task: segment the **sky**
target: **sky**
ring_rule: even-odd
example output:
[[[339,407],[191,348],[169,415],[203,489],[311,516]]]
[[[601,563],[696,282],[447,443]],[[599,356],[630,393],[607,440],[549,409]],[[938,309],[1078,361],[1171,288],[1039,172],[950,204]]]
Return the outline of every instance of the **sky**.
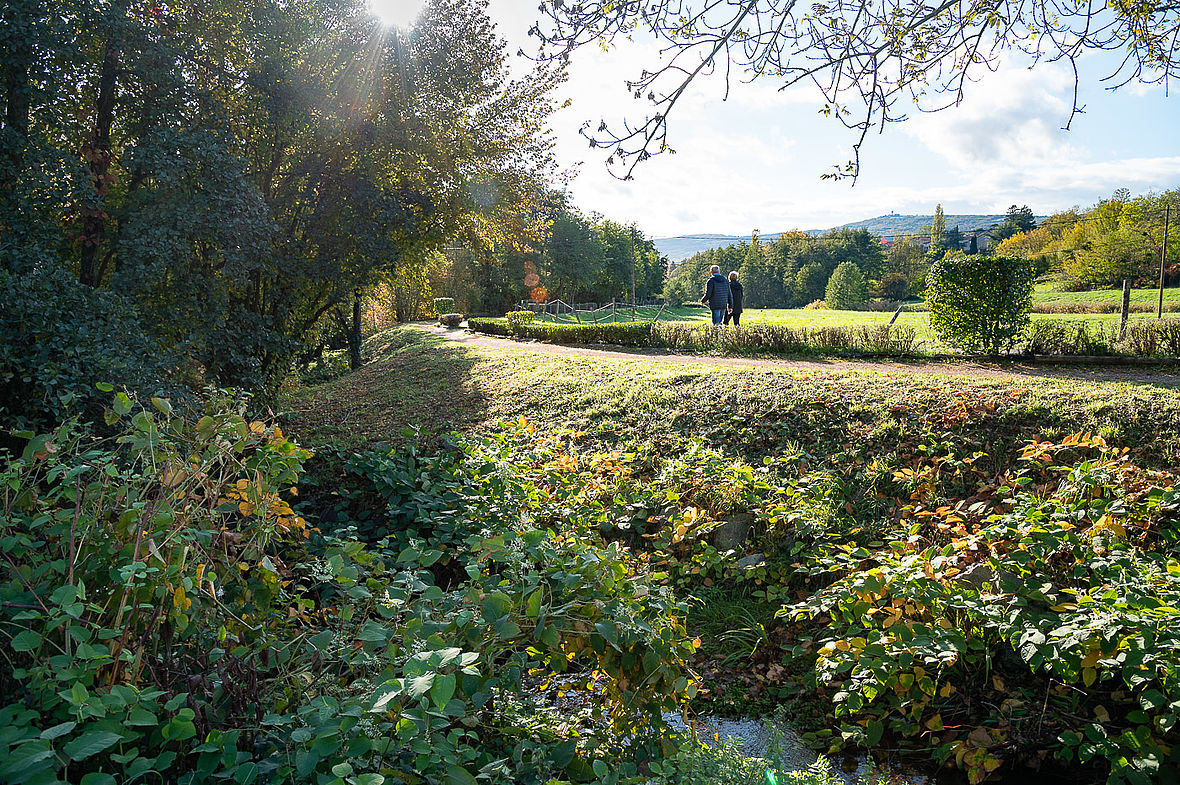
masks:
[[[577,206],[621,222],[636,222],[648,237],[709,233],[743,235],[798,229],[821,229],[889,213],[931,214],[940,202],[946,214],[1004,213],[1011,204],[1028,205],[1037,215],[1092,205],[1122,187],[1136,193],[1180,187],[1180,100],[1160,86],[1130,85],[1112,93],[1098,81],[1112,66],[1102,53],[1084,60],[1079,102],[1086,110],[1064,131],[1072,100],[1073,74],[1060,65],[1038,65],[1033,71],[1010,62],[971,86],[962,104],[938,113],[920,113],[867,138],[861,149],[861,174],[855,183],[820,179],[850,158],[857,134],[819,113],[822,103],[815,88],[805,84],[784,92],[772,80],[732,84],[727,101],[721,77],[701,79],[669,115],[669,142],[678,153],[658,156],[638,166],[631,181],[616,180],[605,168],[608,151],[592,149],[578,131],[584,122],[641,120],[651,105],[632,99],[624,82],[659,61],[659,50],[651,41],[621,41],[608,51],[586,46],[576,52],[561,94],[572,102],[553,118],[559,164],[577,173],[569,187]],[[536,4],[519,0],[491,0],[490,14],[513,51],[531,47],[526,32],[536,16]]]

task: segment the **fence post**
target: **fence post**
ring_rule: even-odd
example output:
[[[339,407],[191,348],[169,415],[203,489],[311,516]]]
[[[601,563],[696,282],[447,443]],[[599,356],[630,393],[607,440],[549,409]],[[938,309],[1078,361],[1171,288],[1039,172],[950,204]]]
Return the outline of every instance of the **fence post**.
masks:
[[[1125,339],[1127,326],[1130,296],[1130,283],[1128,279],[1124,279],[1122,286],[1122,295],[1118,336],[1118,340],[1121,341]]]
[[[611,307],[611,314],[612,318],[611,319],[612,325],[616,320],[616,302],[614,298],[612,298]]]
[[[903,309],[904,305],[899,305],[898,309],[897,309],[890,320],[887,325],[887,329],[892,327],[896,321]]]

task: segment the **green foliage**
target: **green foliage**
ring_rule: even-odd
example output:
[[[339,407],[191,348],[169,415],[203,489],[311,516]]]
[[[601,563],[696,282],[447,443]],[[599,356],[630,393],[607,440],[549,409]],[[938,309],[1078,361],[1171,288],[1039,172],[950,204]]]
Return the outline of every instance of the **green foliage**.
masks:
[[[1027,326],[1032,303],[1033,267],[1027,260],[1003,257],[969,256],[949,254],[932,265],[926,280],[926,296],[931,325],[944,343],[967,351],[994,354],[1010,349],[1020,338]]]
[[[768,246],[755,234],[750,241],[698,253],[678,265],[665,286],[665,296],[671,304],[699,302],[709,267],[715,263],[725,272],[737,270],[745,287],[746,307],[798,307],[823,297],[826,284],[836,267],[845,262],[855,265],[867,282],[878,282],[887,270],[885,256],[877,239],[864,230],[840,229],[819,237],[813,237],[801,232],[786,232]]]
[[[37,1],[21,0],[6,7],[4,22],[6,77],[0,92],[6,118],[0,138],[0,174],[7,185],[0,197],[0,270],[22,278],[58,269],[111,296],[86,326],[93,329],[117,299],[129,315],[83,343],[140,343],[144,366],[163,353],[183,353],[207,382],[274,394],[296,355],[314,349],[341,307],[385,284],[393,288],[392,309],[404,320],[429,307],[428,265],[455,241],[478,248],[527,245],[544,234],[539,195],[554,165],[545,126],[562,68],[542,65],[519,75],[509,73],[508,55],[482,3],[436,0],[426,3],[417,28],[393,37],[360,0],[298,8],[274,3],[249,14],[228,6],[197,14],[186,2],[168,5],[132,0],[53,14]],[[74,358],[78,367],[62,371],[89,379],[103,367]],[[159,358],[154,382],[177,370]],[[148,350],[136,322],[162,349]],[[61,414],[52,389],[46,415]],[[83,325],[83,308],[66,321]]]
[[[1029,443],[1014,471],[990,482],[977,453],[964,460],[947,444],[894,474],[894,481],[911,490],[902,520],[874,552],[854,542],[825,547],[806,555],[811,575],[832,574],[836,582],[783,611],[796,618],[825,618],[815,666],[820,681],[837,689],[833,699],[845,739],[873,746],[886,734],[915,739],[933,730],[928,743],[940,758],[953,758],[979,783],[1004,762],[1005,750],[1032,739],[1067,761],[1104,760],[1110,767],[1110,783],[1146,783],[1175,777],[1180,767],[1173,753],[1180,721],[1180,660],[1176,658],[1180,599],[1180,539],[1173,523],[1180,499],[1168,476],[1142,471],[1099,438],[1078,434],[1054,443]],[[970,706],[998,706],[999,718],[982,724]],[[948,476],[967,479],[958,495],[940,499]]]
[[[437,297],[433,299],[433,305],[435,314],[441,318],[444,314],[448,314],[454,312],[454,308],[455,302],[454,298],[446,297]]]
[[[114,384],[149,396],[162,388],[169,359],[146,333],[134,305],[122,296],[81,285],[71,274],[51,266],[41,266],[26,275],[13,275],[0,269],[0,297],[6,305],[0,312],[0,416],[10,428],[37,428],[76,413],[92,418],[101,413],[101,403],[108,395],[96,391],[95,382]]]
[[[120,393],[106,416],[120,435],[104,441],[73,423],[36,437],[2,471],[0,544],[10,569],[0,587],[0,642],[4,649],[0,783],[123,782],[164,772],[169,781],[378,783],[423,778],[450,782],[537,783],[599,767],[605,757],[619,773],[635,775],[635,761],[657,752],[660,716],[693,691],[683,663],[693,648],[682,627],[684,608],[642,574],[625,550],[601,542],[595,529],[559,539],[543,523],[568,516],[594,481],[563,470],[564,442],[534,435],[523,421],[484,440],[463,441],[444,456],[359,456],[350,470],[359,487],[319,526],[290,507],[308,454],[265,423],[248,421],[234,402],[215,398],[196,423],[178,416],[159,398],[146,411]],[[559,672],[596,683],[595,714],[611,733],[594,745],[521,720],[511,696],[527,696],[526,679],[546,679]],[[352,508],[376,501],[384,506],[385,532],[368,544],[350,535]]]
[[[844,262],[836,267],[827,284],[824,297],[825,304],[829,308],[840,310],[853,310],[867,302],[868,296],[866,282],[858,267],[850,262]]]
[[[506,321],[509,328],[513,334],[520,334],[521,329],[525,326],[536,323],[536,313],[532,311],[513,311],[506,314]]]
[[[478,332],[506,337],[511,336],[512,332],[506,320],[502,319],[488,318],[470,318],[467,320],[469,329]]]
[[[880,294],[885,300],[899,301],[907,298],[909,291],[909,280],[903,275],[896,272],[890,272],[885,275],[879,288]]]
[[[439,316],[439,323],[448,327],[458,327],[464,319],[464,315],[460,313],[444,313]]]
[[[716,330],[680,323],[659,323],[654,328],[653,337],[656,345],[682,350],[703,351],[715,350],[735,354],[753,354],[762,353],[792,355],[872,354],[877,355],[912,355],[918,349],[913,329],[906,326],[889,327],[883,324],[873,326],[800,328],[775,325],[756,325],[734,330]]]

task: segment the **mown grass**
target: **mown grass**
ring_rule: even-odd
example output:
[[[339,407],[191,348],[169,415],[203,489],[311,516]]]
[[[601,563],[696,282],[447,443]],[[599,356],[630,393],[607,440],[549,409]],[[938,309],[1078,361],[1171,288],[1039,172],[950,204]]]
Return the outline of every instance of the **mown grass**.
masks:
[[[287,398],[285,419],[301,441],[312,446],[331,442],[349,446],[419,439],[405,429],[417,427],[433,434],[486,430],[502,420],[524,417],[544,430],[571,429],[612,444],[635,442],[678,442],[685,436],[703,435],[749,457],[771,454],[791,441],[827,453],[889,445],[917,428],[968,427],[987,452],[1009,453],[1027,439],[1058,437],[1075,431],[1090,431],[1130,448],[1151,465],[1180,464],[1180,400],[1173,376],[1160,376],[1160,384],[1087,381],[1094,372],[1079,368],[1066,379],[979,379],[968,375],[944,376],[852,370],[824,371],[760,367],[723,367],[692,363],[661,363],[638,355],[632,360],[535,353],[527,348],[490,348],[462,345],[418,327],[406,326],[383,331],[366,343],[367,364],[358,371],[317,386],[293,388]]]
[[[801,328],[876,326],[887,324],[894,317],[892,312],[816,309],[747,309],[740,315],[743,326],[773,325]],[[939,340],[930,326],[927,311],[907,310],[898,315],[894,325],[913,328],[918,343],[917,349],[922,352],[947,352],[949,348]],[[1034,320],[1085,322],[1093,326],[1109,327],[1115,325],[1119,318],[1117,313],[1102,314],[1080,313],[1035,313],[1030,316]],[[660,321],[707,325],[711,323],[710,312],[702,307],[681,306],[665,309],[661,314]],[[1051,293],[1057,295],[1094,295],[1094,299],[1060,300],[1037,297],[1037,303],[1103,302],[1098,296],[1103,292],[1084,292],[1080,293]],[[1154,319],[1156,314],[1139,312],[1128,315],[1131,320]],[[629,318],[629,311],[619,310],[619,322]],[[651,318],[655,310],[648,308],[642,314],[647,318]],[[1171,301],[1180,305],[1180,294]],[[1136,290],[1133,294],[1143,295],[1146,290]],[[571,320],[563,317],[560,321],[564,323]],[[1141,297],[1136,302],[1149,302]]]
[[[1073,292],[1058,290],[1058,284],[1050,282],[1043,282],[1036,285],[1034,293],[1034,303],[1040,304],[1061,303],[1121,303],[1122,294],[1121,289],[1105,289]],[[1131,289],[1130,300],[1132,304],[1144,304],[1154,307],[1158,303],[1159,290],[1155,288]],[[1165,309],[1169,304],[1180,305],[1180,287],[1164,288],[1164,299]]]

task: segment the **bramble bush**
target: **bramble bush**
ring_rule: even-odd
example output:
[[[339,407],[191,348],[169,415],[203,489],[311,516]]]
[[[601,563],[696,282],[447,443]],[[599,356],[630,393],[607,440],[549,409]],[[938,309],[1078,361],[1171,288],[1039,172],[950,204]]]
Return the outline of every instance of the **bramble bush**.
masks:
[[[931,326],[945,344],[970,352],[981,352],[993,355],[1012,348],[1019,340],[1028,324],[1032,303],[1034,276],[1033,263],[1024,259],[975,255],[947,254],[932,265],[926,279],[926,299]]]

